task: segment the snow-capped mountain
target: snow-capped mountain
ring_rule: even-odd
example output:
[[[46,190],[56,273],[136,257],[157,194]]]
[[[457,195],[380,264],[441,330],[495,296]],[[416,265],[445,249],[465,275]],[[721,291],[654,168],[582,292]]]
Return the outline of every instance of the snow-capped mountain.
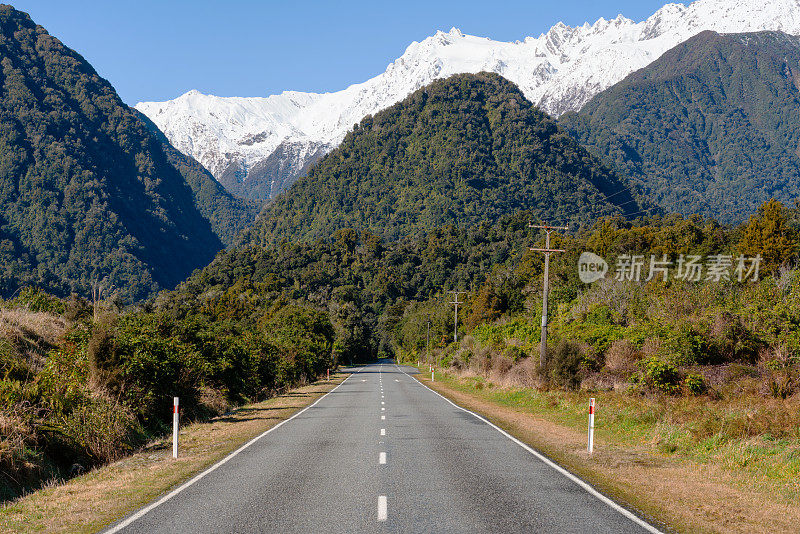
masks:
[[[612,20],[600,19],[593,24],[571,27],[559,22],[543,35],[507,43],[463,34],[457,29],[438,33],[420,42],[415,42],[379,76],[337,92],[320,94],[289,91],[267,97],[218,97],[191,91],[169,102],[140,102],[136,107],[158,125],[176,148],[200,161],[228,188],[243,196],[262,199],[272,198],[322,155],[337,145],[351,128],[365,116],[388,107],[436,79],[459,73],[495,72],[516,83],[529,99],[556,117],[569,110],[577,110],[593,96],[658,58],[662,53],[705,29],[725,34],[773,29],[800,36],[800,0],[699,0],[689,5],[667,4],[646,20],[637,23],[620,15]]]

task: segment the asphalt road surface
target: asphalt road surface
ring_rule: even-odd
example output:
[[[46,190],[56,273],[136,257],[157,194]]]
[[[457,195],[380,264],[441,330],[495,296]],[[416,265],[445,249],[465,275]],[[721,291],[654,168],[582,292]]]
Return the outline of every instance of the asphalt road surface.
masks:
[[[529,449],[475,415],[456,406],[410,377],[415,370],[386,362],[360,368],[332,392],[200,478],[171,493],[110,528],[107,532],[140,533],[347,533],[372,532],[433,533],[565,533],[602,532],[625,533],[658,532],[652,527],[542,459]]]

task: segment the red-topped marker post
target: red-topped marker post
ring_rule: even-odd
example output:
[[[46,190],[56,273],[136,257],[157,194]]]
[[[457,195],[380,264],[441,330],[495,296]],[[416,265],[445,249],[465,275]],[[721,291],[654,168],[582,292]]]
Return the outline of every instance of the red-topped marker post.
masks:
[[[174,396],[173,415],[173,458],[178,458],[178,447],[179,425],[179,398]]]
[[[588,439],[588,453],[591,454],[593,453],[593,443],[595,408],[595,398],[590,398],[589,413]]]

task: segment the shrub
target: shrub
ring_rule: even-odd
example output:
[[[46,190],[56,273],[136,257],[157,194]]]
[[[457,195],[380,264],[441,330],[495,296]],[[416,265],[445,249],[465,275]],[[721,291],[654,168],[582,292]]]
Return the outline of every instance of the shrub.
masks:
[[[94,385],[100,385],[112,381],[114,377],[113,375],[117,362],[114,361],[115,350],[114,349],[114,338],[115,334],[112,320],[104,320],[96,323],[92,326],[91,333],[88,340],[87,347],[87,354],[90,377],[90,382]]]
[[[678,371],[672,364],[663,361],[656,357],[652,357],[642,362],[643,366],[644,381],[646,385],[655,390],[666,393],[673,394],[678,391],[680,384],[680,375]]]
[[[683,384],[686,392],[692,395],[703,395],[708,389],[704,376],[697,374],[688,374],[684,379]]]
[[[795,390],[800,372],[798,368],[798,358],[791,354],[784,348],[777,348],[772,351],[768,351],[762,354],[762,361],[765,373],[765,383],[767,391],[775,398],[787,399]]]
[[[665,337],[663,347],[664,351],[664,356],[673,364],[679,366],[690,366],[705,363],[707,363],[709,352],[709,345],[706,337],[693,326],[686,323],[682,323],[677,330],[668,331]]]
[[[707,364],[717,364],[732,361],[743,361],[749,363],[754,363],[758,357],[759,342],[756,336],[742,324],[741,320],[728,312],[723,312],[715,316],[710,331],[710,342]]]
[[[36,287],[26,287],[20,291],[14,302],[19,305],[26,308],[32,312],[45,312],[57,315],[62,315],[65,311],[65,307],[61,300],[47,293]]]
[[[527,357],[527,355],[523,349],[515,345],[507,346],[503,352],[503,356],[512,362],[515,363]]]
[[[555,385],[563,387],[567,389],[577,389],[585,373],[584,358],[585,353],[584,347],[577,343],[569,341],[561,341],[552,352],[548,359],[548,375]]]
[[[471,358],[472,354],[469,349],[459,349],[451,361],[451,366],[459,370],[463,370],[468,368]]]
[[[612,343],[605,355],[605,366],[609,371],[623,373],[629,373],[635,370],[636,362],[641,358],[641,354],[631,342],[627,340],[619,340]]]
[[[514,364],[513,360],[510,359],[503,355],[493,358],[492,364],[493,372],[502,377],[506,375],[510,371]]]

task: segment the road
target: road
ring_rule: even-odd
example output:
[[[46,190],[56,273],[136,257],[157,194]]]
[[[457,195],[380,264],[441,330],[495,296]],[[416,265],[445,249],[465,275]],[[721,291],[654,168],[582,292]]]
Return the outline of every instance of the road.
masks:
[[[219,532],[224,533],[355,533],[359,532],[446,533],[535,533],[601,532],[628,533],[655,532],[653,528],[584,487],[493,426],[444,399],[410,376],[416,370],[381,362],[357,369],[336,389],[195,482],[108,530],[128,534]]]

